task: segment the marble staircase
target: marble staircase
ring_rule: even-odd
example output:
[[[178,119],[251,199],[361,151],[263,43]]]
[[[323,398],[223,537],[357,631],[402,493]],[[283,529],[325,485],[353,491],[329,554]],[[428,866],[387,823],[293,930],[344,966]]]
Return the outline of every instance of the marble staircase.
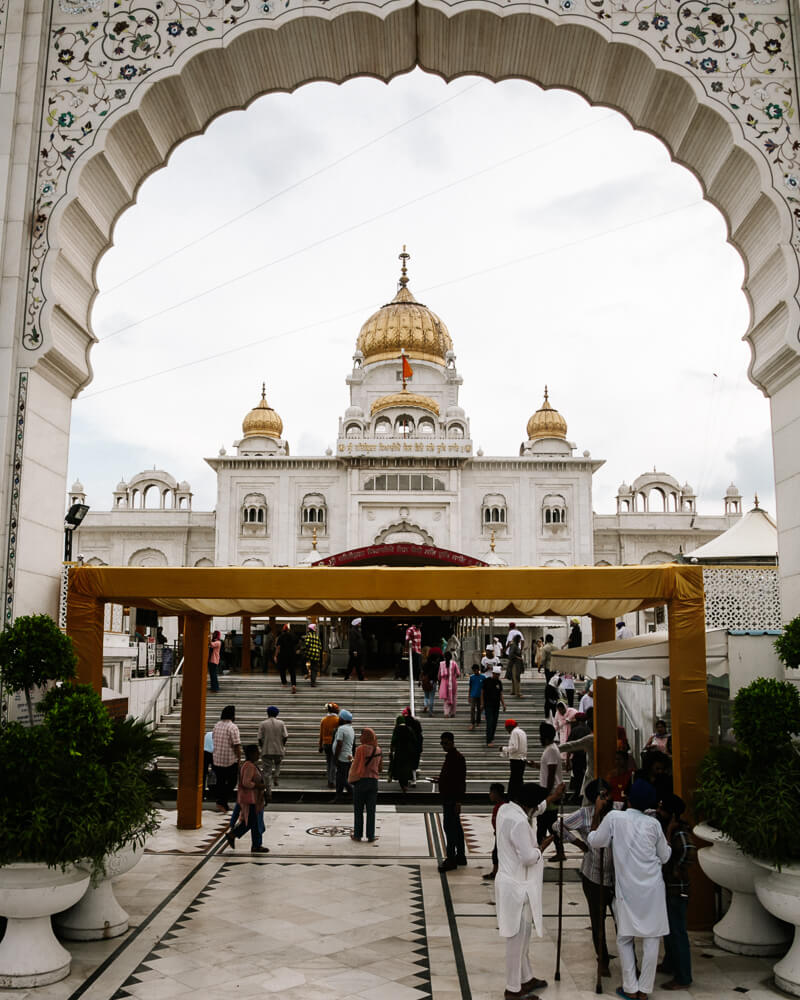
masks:
[[[323,675],[312,689],[307,681],[300,680],[295,696],[272,674],[225,674],[220,681],[220,692],[207,695],[206,729],[212,729],[224,705],[236,705],[236,719],[244,745],[255,742],[258,726],[270,704],[277,706],[290,734],[280,780],[281,797],[311,792],[327,792],[323,755],[318,753],[319,724],[327,701],[333,701],[353,712],[356,734],[364,724],[376,730],[388,764],[389,744],[395,718],[408,703],[409,683],[388,678],[360,681]],[[443,759],[438,737],[445,729],[455,733],[457,747],[467,756],[468,791],[473,794],[486,793],[490,781],[508,781],[508,762],[499,749],[507,742],[503,721],[513,716],[529,736],[529,759],[538,762],[540,751],[538,735],[539,723],[543,718],[544,684],[540,674],[532,679],[529,672],[523,676],[522,699],[511,697],[509,682],[504,681],[507,712],[501,713],[494,747],[486,748],[484,724],[470,732],[467,678],[461,680],[456,718],[444,718],[438,697],[433,717],[422,714],[421,691],[416,687],[416,711],[423,728],[424,747],[416,793],[430,793],[430,783],[421,779],[438,773]],[[180,726],[180,704],[162,722],[159,729],[178,746]],[[177,759],[165,758],[159,763],[177,785]],[[386,782],[384,769],[381,792],[399,792],[398,784]],[[530,780],[538,778],[538,767],[533,773],[529,767]]]

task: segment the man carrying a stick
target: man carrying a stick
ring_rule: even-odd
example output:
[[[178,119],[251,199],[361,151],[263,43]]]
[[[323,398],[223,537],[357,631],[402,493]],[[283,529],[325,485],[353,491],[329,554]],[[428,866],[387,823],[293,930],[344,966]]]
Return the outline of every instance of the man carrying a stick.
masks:
[[[610,976],[608,951],[604,930],[605,913],[613,898],[614,872],[612,853],[605,848],[590,848],[587,841],[596,814],[601,818],[613,805],[609,796],[610,788],[603,779],[596,779],[586,787],[585,794],[589,804],[564,817],[559,818],[557,829],[564,841],[574,843],[584,854],[581,869],[581,879],[584,895],[587,901],[594,945],[599,967],[598,971],[602,977]],[[548,837],[540,847],[545,850],[552,838]]]

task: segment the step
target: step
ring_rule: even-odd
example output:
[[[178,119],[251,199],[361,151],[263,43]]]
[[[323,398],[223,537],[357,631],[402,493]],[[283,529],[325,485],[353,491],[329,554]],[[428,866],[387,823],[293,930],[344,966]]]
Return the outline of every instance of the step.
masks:
[[[259,724],[265,718],[267,705],[276,704],[289,732],[287,755],[281,767],[281,792],[324,792],[326,788],[324,758],[317,752],[319,728],[326,701],[332,700],[353,713],[355,726],[368,725],[375,730],[388,760],[388,746],[396,717],[408,703],[408,682],[385,678],[361,682],[326,676],[320,678],[314,689],[300,678],[295,696],[274,675],[252,674],[229,674],[220,679],[221,692],[206,695],[206,732],[214,727],[223,707],[231,703],[236,706],[236,720],[244,745],[255,742]],[[421,691],[417,687],[415,705],[423,730],[423,754],[419,775],[437,775],[443,759],[438,737],[446,730],[454,731],[457,746],[467,759],[468,784],[471,791],[484,790],[491,781],[508,781],[508,761],[498,750],[506,741],[502,720],[513,715],[529,736],[529,760],[537,762],[537,767],[527,769],[531,777],[538,777],[538,726],[543,717],[544,683],[541,676],[523,676],[523,699],[517,699],[507,694],[507,712],[501,714],[494,748],[486,748],[483,726],[469,732],[469,709],[466,678],[462,681],[456,717],[444,718],[438,698],[433,717],[421,713],[422,701]],[[178,746],[180,733],[180,704],[164,718],[158,729]],[[158,763],[176,785],[177,781],[177,758],[164,758]],[[431,787],[420,780],[415,791],[423,794]],[[381,781],[381,791],[397,790],[398,786]]]

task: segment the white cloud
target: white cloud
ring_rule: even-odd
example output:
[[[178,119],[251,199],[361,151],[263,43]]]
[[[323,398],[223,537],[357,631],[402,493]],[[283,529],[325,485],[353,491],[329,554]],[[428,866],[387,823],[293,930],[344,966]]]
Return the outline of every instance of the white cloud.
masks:
[[[606,109],[591,108],[578,96],[514,81],[497,85],[465,78],[451,85],[417,71],[386,86],[372,80],[307,85],[292,95],[271,95],[213,122],[206,133],[176,148],[168,167],[149,178],[115,229],[115,247],[102,259],[93,324],[101,343],[92,352],[95,381],[74,405],[70,474],[81,477],[94,507],[107,507],[117,478],[156,464],[193,483],[197,510],[215,504],[214,474],[202,459],[240,436],[241,419],[258,398],[263,379],[271,405],[281,414],[293,454],[322,452],[335,441],[338,418],[349,402],[344,381],[360,324],[395,292],[400,244],[409,244],[413,292],[444,319],[453,337],[474,439],[489,454],[517,454],[528,416],[540,405],[544,383],[569,424],[569,438],[607,462],[595,478],[595,510],[611,511],[617,486],[655,464],[697,488],[702,510],[721,511],[722,482],[735,478],[742,491],[757,487],[769,507],[773,482],[762,483],[769,444],[767,403],[745,377],[750,351],[739,341],[748,324],[741,259],[727,243],[723,217],[701,198],[697,179],[670,161],[664,146]],[[115,289],[119,283],[188,243],[189,248]],[[204,241],[202,235],[243,212],[244,218]],[[429,108],[435,109],[378,141],[373,140]],[[330,169],[321,169],[367,143],[367,148]],[[160,314],[102,342],[125,325]],[[316,176],[277,197],[273,195],[317,172]],[[231,280],[258,267],[252,278]]]

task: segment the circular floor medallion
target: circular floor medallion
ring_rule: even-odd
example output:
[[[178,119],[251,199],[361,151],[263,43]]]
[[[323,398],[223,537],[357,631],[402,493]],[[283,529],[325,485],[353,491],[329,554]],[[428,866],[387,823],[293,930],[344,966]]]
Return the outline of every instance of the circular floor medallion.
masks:
[[[344,826],[334,825],[324,825],[322,826],[316,826],[308,828],[306,832],[310,835],[320,837],[350,837],[353,833],[353,828]]]

